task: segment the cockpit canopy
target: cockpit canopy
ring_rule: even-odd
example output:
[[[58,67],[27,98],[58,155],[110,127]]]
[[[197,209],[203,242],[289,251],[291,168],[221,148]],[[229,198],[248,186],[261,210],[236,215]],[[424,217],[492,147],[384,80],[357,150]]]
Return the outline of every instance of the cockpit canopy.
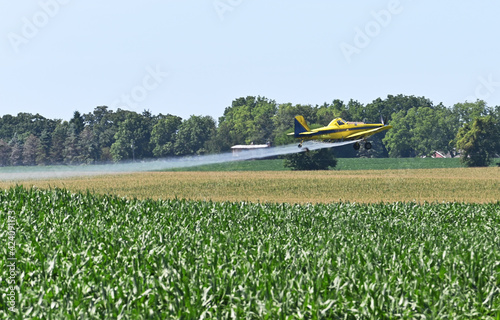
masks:
[[[346,124],[347,122],[340,118],[336,118],[330,122],[328,126],[341,126]]]

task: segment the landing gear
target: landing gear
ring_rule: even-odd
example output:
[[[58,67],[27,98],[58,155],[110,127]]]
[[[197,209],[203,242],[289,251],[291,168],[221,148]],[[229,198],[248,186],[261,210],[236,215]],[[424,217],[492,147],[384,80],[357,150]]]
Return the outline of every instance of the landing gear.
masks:
[[[302,147],[302,143],[299,143],[298,146],[298,148],[301,148]]]
[[[371,149],[372,148],[372,144],[370,142],[366,141],[364,144],[364,148],[367,150]],[[355,149],[356,151],[360,149],[360,145],[361,146],[359,142],[357,142],[353,144],[354,151]]]

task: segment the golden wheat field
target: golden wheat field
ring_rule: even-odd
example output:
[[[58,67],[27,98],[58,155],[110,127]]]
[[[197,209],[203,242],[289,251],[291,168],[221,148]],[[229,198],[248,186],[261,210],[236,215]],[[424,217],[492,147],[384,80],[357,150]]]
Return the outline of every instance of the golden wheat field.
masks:
[[[453,202],[488,203],[500,201],[500,168],[491,167],[486,168],[419,169],[401,170],[316,171],[312,172],[290,171],[214,172],[147,172],[126,174],[44,180],[0,182],[0,186],[4,188],[15,185],[22,185],[27,188],[34,186],[41,188],[65,188],[72,191],[88,191],[100,194],[113,194],[124,197],[144,199],[164,199],[181,198],[197,200],[265,202],[312,203],[324,203],[342,201],[347,202],[370,203],[403,201],[428,202]]]

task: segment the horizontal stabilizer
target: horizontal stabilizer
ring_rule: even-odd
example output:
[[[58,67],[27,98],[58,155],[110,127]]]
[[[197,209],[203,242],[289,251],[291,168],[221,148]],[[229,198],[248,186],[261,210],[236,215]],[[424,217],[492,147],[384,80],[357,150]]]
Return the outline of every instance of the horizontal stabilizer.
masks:
[[[310,132],[302,132],[297,135],[295,132],[289,133],[286,135],[292,136],[292,135],[297,138],[302,136],[306,136],[314,134],[316,132],[312,132],[308,131]]]

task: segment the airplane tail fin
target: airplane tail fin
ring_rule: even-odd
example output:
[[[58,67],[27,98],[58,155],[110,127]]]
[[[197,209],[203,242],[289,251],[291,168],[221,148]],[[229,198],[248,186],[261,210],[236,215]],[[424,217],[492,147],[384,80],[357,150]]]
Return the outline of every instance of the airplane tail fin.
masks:
[[[295,119],[294,123],[295,127],[294,134],[295,137],[299,137],[300,133],[307,132],[311,131],[305,120],[303,116],[296,116]]]

